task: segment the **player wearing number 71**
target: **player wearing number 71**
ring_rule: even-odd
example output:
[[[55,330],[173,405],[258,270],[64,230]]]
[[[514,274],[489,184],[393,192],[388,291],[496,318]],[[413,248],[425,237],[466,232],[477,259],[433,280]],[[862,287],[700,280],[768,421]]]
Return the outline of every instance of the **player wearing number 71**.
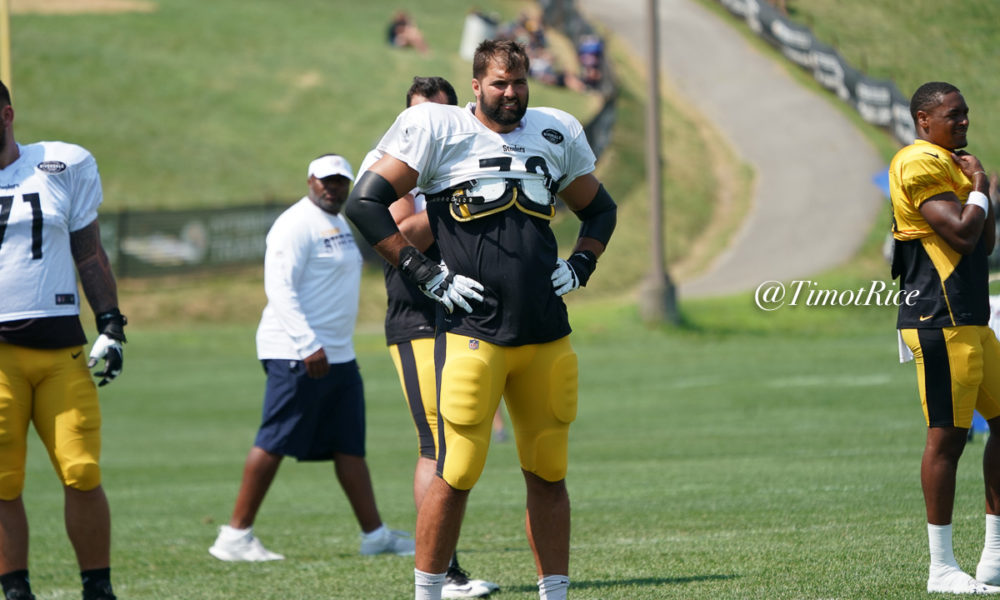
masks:
[[[417,600],[437,600],[457,540],[468,493],[482,473],[491,436],[491,419],[503,395],[510,416],[527,491],[527,532],[535,558],[541,599],[562,600],[568,586],[570,510],[566,486],[568,430],[577,413],[577,358],[569,342],[570,327],[563,295],[586,284],[609,240],[616,222],[616,205],[593,174],[595,158],[577,119],[553,108],[528,108],[528,56],[516,42],[487,40],[478,47],[474,57],[472,88],[478,102],[464,108],[426,102],[404,110],[377,146],[383,156],[359,178],[345,209],[364,237],[391,264],[440,304],[434,352],[439,384],[437,475],[418,509],[415,572]],[[387,207],[416,186],[426,193],[428,218],[443,259],[441,263],[428,259],[400,233]],[[580,231],[569,260],[560,258],[551,226],[557,195],[582,220]]]
[[[104,359],[104,368],[95,374],[103,387],[122,371],[125,317],[119,311],[116,283],[101,241],[96,211],[103,198],[96,162],[89,152],[78,146],[55,141],[18,145],[13,136],[14,111],[8,89],[0,82],[0,578],[5,600],[33,600],[28,578],[28,524],[22,499],[28,426],[32,421],[64,487],[65,524],[81,572],[84,600],[114,600],[110,577],[110,513],[101,483],[99,462],[101,445],[98,394],[88,369]],[[95,313],[98,333],[89,356],[83,355],[86,339],[79,317],[80,305],[77,289],[77,272],[89,305]]]

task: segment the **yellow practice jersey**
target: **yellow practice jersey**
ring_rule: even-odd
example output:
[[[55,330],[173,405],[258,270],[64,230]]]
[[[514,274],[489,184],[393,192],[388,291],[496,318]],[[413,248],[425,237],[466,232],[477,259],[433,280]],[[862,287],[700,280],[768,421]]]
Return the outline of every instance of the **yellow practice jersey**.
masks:
[[[952,159],[949,150],[923,140],[917,140],[894,155],[889,170],[890,193],[892,206],[892,231],[895,242],[892,276],[901,278],[901,290],[918,292],[910,303],[900,303],[897,328],[935,328],[965,325],[986,325],[989,317],[987,252],[981,238],[972,254],[963,256],[936,233],[920,212],[921,205],[930,198],[942,193],[953,192],[963,204],[974,187]]]

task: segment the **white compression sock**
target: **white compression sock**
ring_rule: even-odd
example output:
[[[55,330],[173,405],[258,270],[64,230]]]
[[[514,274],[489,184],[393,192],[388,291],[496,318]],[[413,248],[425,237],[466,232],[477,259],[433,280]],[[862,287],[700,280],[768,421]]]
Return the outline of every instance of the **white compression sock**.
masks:
[[[984,552],[988,552],[995,555],[1000,556],[1000,516],[988,514],[986,514],[986,522]]]
[[[985,540],[983,550],[975,574],[977,580],[993,585],[1000,584],[1000,516],[986,514]]]
[[[442,594],[442,590],[446,577],[446,573],[433,574],[414,569],[415,581],[415,600],[441,600]]]
[[[569,578],[565,575],[547,575],[538,580],[539,596],[540,600],[567,600],[567,592],[569,585]]]
[[[934,525],[927,523],[931,564],[931,569],[948,567],[959,568],[953,552],[952,537],[952,525]]]

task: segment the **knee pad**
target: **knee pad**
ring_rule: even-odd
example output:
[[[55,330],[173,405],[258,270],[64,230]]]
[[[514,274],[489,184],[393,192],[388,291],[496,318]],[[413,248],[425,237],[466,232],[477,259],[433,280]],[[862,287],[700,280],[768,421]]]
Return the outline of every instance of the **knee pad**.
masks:
[[[493,404],[490,366],[480,359],[469,357],[458,357],[449,361],[443,377],[438,417],[444,429],[444,449],[439,454],[439,472],[446,482],[457,489],[471,489],[478,480],[484,467],[490,441]]]
[[[459,357],[449,361],[443,377],[439,407],[440,417],[450,423],[461,426],[473,426],[481,423],[492,415],[488,406],[491,394],[491,375],[490,366],[482,360],[471,357]]]
[[[555,482],[566,478],[568,466],[568,424],[561,429],[553,428],[541,433],[535,438],[533,446],[534,454],[534,468],[528,468],[522,464],[522,468],[549,482]]]
[[[578,407],[578,361],[575,352],[559,356],[552,364],[551,388],[549,395],[551,412],[559,422],[567,425],[576,419]]]
[[[88,491],[98,487],[101,483],[101,473],[99,465],[95,462],[79,462],[68,465],[63,473],[60,473],[60,477],[65,485],[74,489],[81,491]]]
[[[543,421],[533,424],[534,435],[523,440],[517,439],[522,468],[549,482],[562,480],[566,476],[568,461],[568,439],[569,425],[576,419],[578,406],[578,364],[576,354],[571,352],[557,357],[551,364],[550,383],[548,397],[549,404]]]

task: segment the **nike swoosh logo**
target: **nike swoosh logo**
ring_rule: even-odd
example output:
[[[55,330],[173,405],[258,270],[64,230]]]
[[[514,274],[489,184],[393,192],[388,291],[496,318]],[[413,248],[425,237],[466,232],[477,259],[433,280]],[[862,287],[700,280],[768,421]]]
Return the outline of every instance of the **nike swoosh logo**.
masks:
[[[75,353],[71,353],[71,358],[75,359],[81,355],[82,354],[82,350]]]
[[[929,152],[924,152],[924,153],[937,159],[941,158],[937,154]]]
[[[918,320],[922,322],[930,319],[934,316],[932,315],[930,315],[928,316],[920,316]]]

